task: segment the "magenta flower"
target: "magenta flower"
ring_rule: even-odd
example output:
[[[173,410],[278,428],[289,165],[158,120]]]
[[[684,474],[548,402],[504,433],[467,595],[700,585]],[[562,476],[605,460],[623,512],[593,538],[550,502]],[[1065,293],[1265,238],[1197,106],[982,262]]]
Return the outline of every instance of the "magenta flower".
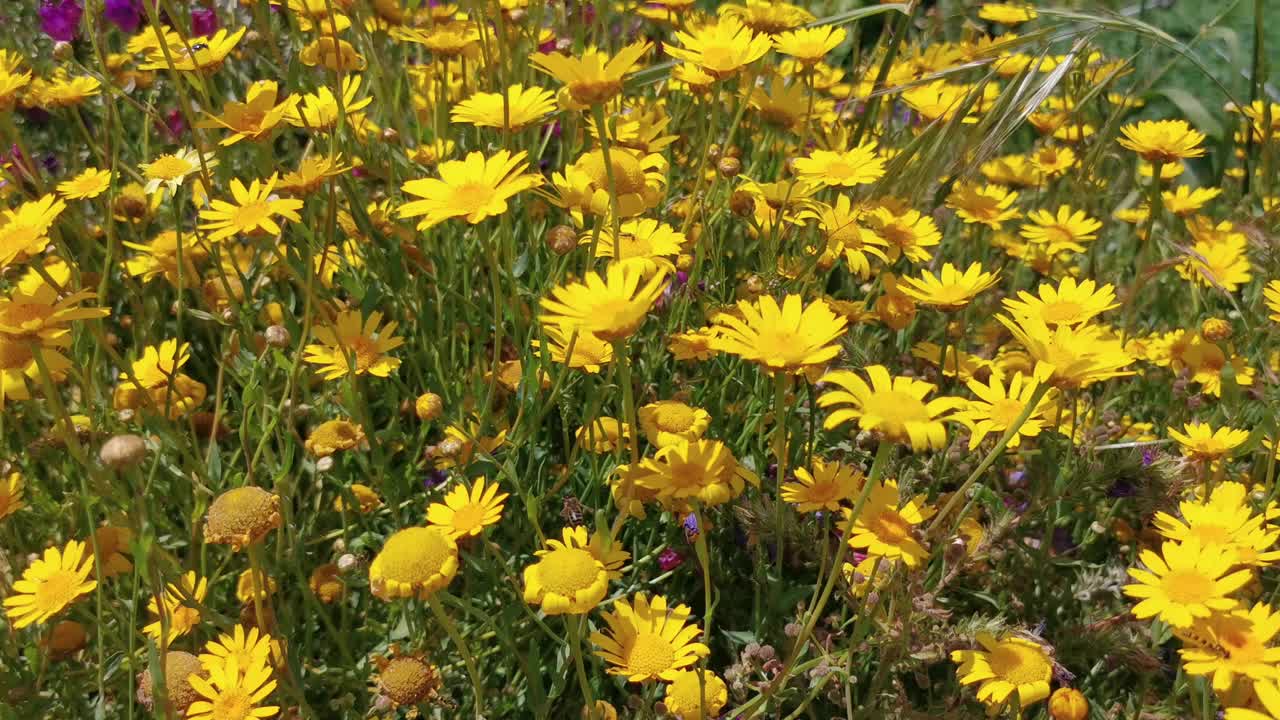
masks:
[[[103,12],[103,18],[119,27],[122,31],[131,34],[136,32],[142,21],[142,9],[136,0],[105,0]]]
[[[83,9],[77,0],[43,0],[38,11],[43,32],[56,41],[65,42],[71,42],[77,36]]]

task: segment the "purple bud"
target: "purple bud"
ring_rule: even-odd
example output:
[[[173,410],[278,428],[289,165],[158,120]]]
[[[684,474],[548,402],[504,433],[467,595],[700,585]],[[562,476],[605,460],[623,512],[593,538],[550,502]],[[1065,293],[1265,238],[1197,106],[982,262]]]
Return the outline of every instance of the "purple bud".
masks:
[[[1144,467],[1150,466],[1154,461],[1155,457],[1155,450],[1147,448],[1142,451],[1142,461]]]
[[[424,479],[424,489],[429,490],[447,481],[449,475],[443,470],[430,470]]]
[[[104,19],[114,24],[126,33],[135,33],[142,22],[142,12],[136,0],[105,0],[103,15]]]
[[[173,109],[164,114],[163,120],[157,120],[155,124],[157,131],[165,134],[172,140],[176,140],[183,136],[187,130],[186,120],[179,109]]]
[[[666,548],[660,554],[658,558],[659,567],[664,572],[669,572],[680,566],[684,560],[683,556],[678,552],[671,548]]]
[[[61,166],[60,159],[54,154],[50,153],[45,155],[41,159],[41,165],[48,174],[55,175],[59,174]]]
[[[684,529],[687,540],[691,542],[697,539],[700,529],[697,516],[693,513],[689,513],[684,519],[682,524]]]
[[[55,41],[70,42],[76,38],[84,8],[75,0],[43,0],[38,11],[43,32]]]
[[[207,36],[211,35],[217,31],[219,27],[218,17],[214,11],[210,9],[201,7],[192,8],[191,15],[192,33],[196,36]]]

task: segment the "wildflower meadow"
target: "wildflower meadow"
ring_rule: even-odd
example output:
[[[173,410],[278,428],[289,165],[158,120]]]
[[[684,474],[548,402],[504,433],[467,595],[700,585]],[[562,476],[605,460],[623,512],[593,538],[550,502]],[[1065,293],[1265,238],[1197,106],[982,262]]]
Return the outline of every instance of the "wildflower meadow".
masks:
[[[991,717],[1060,720],[1280,720],[1280,89],[1280,32],[1274,0],[1182,1],[758,0],[6,0],[0,21],[0,720],[516,719],[857,720]]]

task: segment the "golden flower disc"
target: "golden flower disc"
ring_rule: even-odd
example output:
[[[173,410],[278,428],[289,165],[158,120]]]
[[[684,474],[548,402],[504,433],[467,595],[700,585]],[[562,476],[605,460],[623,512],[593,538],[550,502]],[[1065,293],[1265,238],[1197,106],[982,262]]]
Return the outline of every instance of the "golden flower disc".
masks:
[[[386,600],[415,595],[424,598],[448,584],[456,573],[458,566],[456,543],[445,528],[432,526],[406,528],[392,535],[370,565],[371,586],[375,595]]]
[[[179,651],[171,651],[166,655],[164,673],[166,692],[171,708],[177,716],[183,716],[190,705],[201,696],[192,688],[188,678],[193,674],[205,678],[205,673],[199,659],[190,653]],[[153,708],[155,697],[153,690],[153,676],[150,670],[145,670],[139,674],[138,700],[149,710]]]
[[[278,528],[281,522],[279,496],[257,487],[247,486],[230,490],[217,497],[207,511],[204,536],[206,542],[232,545],[234,551],[260,540],[273,529]]]
[[[379,687],[396,705],[416,705],[430,698],[440,686],[440,679],[435,667],[419,658],[411,656],[403,656],[391,659],[379,674]]]

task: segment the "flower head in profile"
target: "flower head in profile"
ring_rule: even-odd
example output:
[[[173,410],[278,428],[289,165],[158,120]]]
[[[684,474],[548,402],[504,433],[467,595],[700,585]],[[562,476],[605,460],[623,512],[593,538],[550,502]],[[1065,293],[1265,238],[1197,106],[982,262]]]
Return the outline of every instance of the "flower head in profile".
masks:
[[[148,195],[162,190],[167,194],[173,194],[187,176],[216,166],[218,162],[216,155],[212,152],[200,153],[193,148],[187,147],[176,152],[161,155],[149,163],[142,163],[139,167],[146,182],[143,189]]]
[[[1249,434],[1247,430],[1228,427],[1215,428],[1209,424],[1198,422],[1191,422],[1184,425],[1182,433],[1170,427],[1167,434],[1179,444],[1184,455],[1197,460],[1216,460],[1228,455],[1248,440]]]
[[[1242,235],[1230,235],[1220,242],[1209,242],[1202,240],[1195,242],[1187,254],[1185,261],[1179,264],[1176,269],[1181,276],[1207,288],[1215,288],[1229,292],[1235,292],[1252,279],[1252,268],[1247,251],[1247,241]]]
[[[1005,706],[1011,696],[1016,696],[1017,708],[1024,709],[1049,697],[1054,667],[1053,659],[1041,644],[1030,639],[1009,634],[998,639],[989,632],[979,632],[976,639],[982,650],[956,650],[951,653],[951,660],[958,665],[957,676],[962,685],[979,684],[977,699],[996,711]]]
[[[57,191],[64,198],[70,200],[91,199],[100,195],[109,189],[113,177],[110,170],[103,170],[95,168],[87,168],[76,176],[57,185]]]
[[[746,482],[757,483],[758,479],[751,471],[740,465],[732,452],[721,441],[705,439],[682,441],[659,448],[653,457],[644,459],[638,464],[629,467],[622,473],[641,489],[652,491],[657,500],[666,507],[687,512],[695,502],[704,506],[714,506],[728,502],[742,493]]]
[[[394,334],[398,324],[392,321],[382,326],[382,312],[375,311],[365,320],[359,310],[348,310],[341,312],[331,325],[318,327],[313,330],[317,343],[307,345],[304,350],[304,361],[321,366],[318,370],[326,380],[339,379],[349,374],[358,375],[368,374],[384,378],[399,368],[400,360],[387,354],[404,344],[404,340]]]
[[[26,202],[16,208],[0,211],[0,270],[17,261],[24,260],[43,251],[49,243],[48,233],[56,220],[66,207],[65,202],[52,193],[38,199]]]
[[[1204,134],[1194,130],[1185,120],[1161,120],[1155,121],[1145,120],[1121,127],[1122,137],[1117,140],[1121,146],[1134,152],[1150,163],[1174,163],[1184,159],[1202,156],[1205,151],[1201,144],[1204,140]]]
[[[22,474],[18,472],[11,472],[6,477],[0,478],[0,520],[10,516],[25,506],[23,501],[24,487],[24,482]]]
[[[962,271],[950,263],[945,263],[937,276],[931,270],[923,270],[920,278],[903,277],[899,286],[900,291],[922,304],[932,306],[947,312],[963,309],[980,293],[995,285],[1000,275],[999,270],[992,272],[985,272],[980,263],[974,262],[966,269]]]
[[[277,173],[265,180],[254,179],[247,188],[239,179],[232,179],[230,184],[233,202],[213,198],[209,208],[200,211],[199,216],[205,222],[200,225],[201,229],[209,231],[208,238],[209,242],[216,242],[239,234],[251,237],[260,236],[279,236],[282,231],[277,217],[300,223],[302,217],[297,213],[303,206],[303,200],[276,197],[272,192],[278,180]]]
[[[231,132],[219,142],[223,146],[231,146],[243,140],[256,142],[270,139],[274,131],[294,109],[299,99],[296,95],[280,99],[278,83],[273,80],[259,80],[248,86],[244,102],[229,101],[224,104],[221,115],[212,116],[200,126],[212,128],[219,127]]]
[[[604,563],[591,549],[587,530],[583,527],[565,527],[562,532],[562,539],[547,539],[546,548],[536,551],[538,561],[524,569],[524,600],[530,604],[540,606],[543,612],[549,615],[562,614],[583,614],[595,608],[607,594],[610,574]]]
[[[1207,553],[1198,538],[1191,537],[1181,542],[1164,541],[1159,554],[1150,550],[1142,550],[1138,556],[1146,569],[1130,568],[1127,573],[1137,582],[1123,587],[1124,595],[1141,600],[1131,609],[1134,616],[1142,620],[1157,617],[1175,628],[1189,628],[1199,619],[1209,618],[1215,611],[1226,611],[1237,607],[1238,601],[1229,596],[1249,582],[1251,576],[1248,568],[1231,572],[1230,560],[1215,547]]]
[[[637,330],[665,288],[666,274],[660,270],[646,278],[642,268],[630,263],[615,263],[608,267],[603,277],[594,272],[586,273],[582,282],[574,282],[554,288],[549,295],[539,302],[544,312],[538,319],[546,325],[558,325],[565,329],[589,332],[610,343],[630,336]]]
[[[462,218],[474,225],[489,217],[499,216],[507,212],[509,200],[519,193],[539,186],[543,182],[540,175],[524,173],[528,166],[524,150],[513,154],[504,149],[487,158],[480,152],[469,153],[465,159],[445,161],[438,165],[439,178],[426,178],[408,181],[402,185],[403,191],[420,199],[409,201],[400,206],[398,213],[403,218],[422,217],[418,229],[426,229],[452,218]]]
[[[338,452],[353,449],[367,443],[367,437],[362,426],[345,419],[338,418],[325,421],[311,430],[304,442],[304,448],[309,455],[318,458],[328,457]]]
[[[718,6],[717,13],[723,16],[731,16],[757,32],[772,35],[795,29],[815,20],[815,16],[803,7],[794,4],[772,0],[745,0],[741,3],[725,3]]]
[[[813,65],[819,62],[830,52],[842,43],[846,36],[846,31],[842,28],[825,25],[820,27],[803,28],[781,33],[773,37],[774,47],[779,53],[793,57],[803,65]]]
[[[814,185],[850,187],[872,183],[884,176],[885,172],[884,162],[876,153],[876,143],[868,141],[852,149],[841,152],[826,150],[815,150],[808,157],[798,158],[794,161],[795,174],[802,180]]]
[[[450,583],[458,570],[457,546],[449,529],[436,526],[403,528],[389,537],[370,565],[369,569],[371,593],[383,600],[414,597],[426,599]]]
[[[767,34],[758,34],[748,27],[735,15],[722,15],[718,21],[701,26],[690,32],[678,31],[674,35],[680,46],[666,45],[665,50],[671,57],[694,65],[717,79],[727,78],[764,56],[772,47],[772,41]]]
[[[640,592],[630,599],[620,599],[614,602],[611,610],[601,613],[608,630],[592,632],[591,640],[597,647],[596,654],[609,665],[608,672],[637,683],[655,680],[675,681],[678,671],[689,667],[708,654],[710,649],[695,640],[701,635],[701,628],[688,622],[691,610],[685,605],[669,606],[666,598],[660,595],[650,597]]]
[[[97,587],[97,581],[89,578],[93,573],[94,565],[92,553],[86,553],[86,543],[72,540],[62,548],[50,547],[24,571],[21,579],[13,582],[11,594],[3,600],[3,606],[13,629],[21,629],[33,624],[43,624]]]
[[[1126,368],[1135,360],[1125,349],[1120,341],[1106,328],[1088,323],[1077,326],[1059,325],[1052,328],[1038,316],[1027,315],[1011,318],[1001,315],[996,318],[1008,328],[1036,363],[1036,375],[1052,385],[1063,389],[1084,387],[1108,378],[1132,375]]]
[[[1009,26],[1021,24],[1036,19],[1038,14],[1034,6],[1028,3],[1006,2],[985,2],[979,7],[978,17],[984,20]]]
[[[804,513],[824,510],[832,512],[839,510],[843,503],[853,500],[863,485],[864,475],[859,469],[836,461],[825,461],[820,458],[814,458],[811,469],[802,467],[794,469],[795,480],[785,483],[781,489],[781,499],[785,502],[795,504],[798,511]]]
[[[1014,206],[1018,193],[996,184],[979,185],[968,183],[958,183],[946,200],[946,206],[955,210],[965,224],[982,224],[994,230],[1000,230],[1004,221],[1016,219],[1021,216],[1021,211]]]
[[[760,366],[768,372],[796,374],[812,367],[824,365],[836,357],[840,348],[836,342],[847,330],[848,318],[836,314],[821,297],[805,307],[799,295],[787,295],[780,304],[769,295],[763,295],[754,301],[739,301],[735,312],[721,312],[713,318],[714,335],[712,346],[719,351],[737,355]]]
[[[446,494],[443,503],[432,503],[427,509],[427,520],[429,524],[443,528],[456,539],[479,535],[487,527],[495,524],[500,520],[508,494],[500,491],[498,483],[487,483],[484,477],[480,477],[469,487],[458,484]]]
[[[208,592],[208,582],[206,578],[200,577],[193,571],[188,571],[177,584],[169,583],[163,597],[164,611],[160,607],[160,599],[153,596],[148,602],[147,610],[156,619],[144,628],[144,634],[156,640],[171,644],[177,639],[189,633],[200,624],[202,616],[200,607],[204,602]]]
[[[530,61],[535,67],[562,82],[572,99],[581,106],[601,105],[621,93],[623,77],[633,72],[640,59],[653,45],[648,42],[637,42],[624,47],[613,58],[601,51],[593,49],[584,50],[581,59],[560,53],[539,53],[531,56]]]
[[[1079,281],[1071,277],[1064,277],[1056,287],[1047,283],[1040,285],[1035,296],[1025,291],[1018,291],[1018,300],[1006,298],[1003,302],[1006,309],[1016,317],[1036,317],[1047,326],[1054,327],[1063,325],[1074,326],[1086,323],[1102,313],[1118,306],[1115,300],[1114,287],[1108,283],[1100,287],[1091,279]]]
[[[691,406],[679,400],[663,400],[640,407],[638,411],[639,424],[649,442],[657,448],[683,441],[701,439],[709,425],[712,416],[704,409]]]
[[[555,95],[549,91],[535,86],[527,88],[519,83],[509,87],[505,94],[499,93],[478,92],[452,107],[451,114],[452,122],[515,131],[538,123],[556,109]]]
[[[818,406],[824,408],[837,408],[828,414],[824,424],[827,429],[835,428],[850,420],[857,420],[861,429],[877,433],[890,442],[909,445],[915,451],[942,448],[946,441],[946,432],[943,422],[953,419],[950,414],[965,406],[965,401],[954,396],[925,400],[936,389],[935,385],[910,377],[892,377],[885,366],[873,365],[865,368],[867,380],[857,373],[844,369],[826,374],[821,381],[834,387],[819,397]]]
[[[248,28],[242,27],[232,33],[225,28],[220,29],[213,35],[189,42],[181,40],[175,45],[170,45],[167,52],[158,47],[148,52],[146,60],[139,68],[145,70],[168,70],[171,66],[174,70],[189,72],[211,72],[219,68],[246,33]]]

